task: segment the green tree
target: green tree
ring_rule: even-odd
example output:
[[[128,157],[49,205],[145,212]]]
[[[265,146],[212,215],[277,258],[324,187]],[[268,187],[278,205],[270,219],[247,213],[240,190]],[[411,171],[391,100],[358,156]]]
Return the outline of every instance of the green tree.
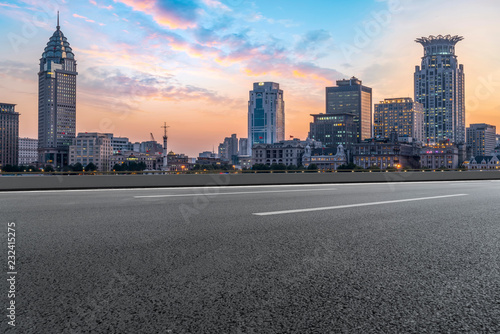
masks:
[[[93,163],[91,162],[85,167],[85,171],[95,171],[97,170],[97,166]]]
[[[352,163],[345,164],[338,167],[337,166],[337,170],[358,170],[363,169],[362,167],[358,166],[355,164],[351,162]]]
[[[272,164],[271,166],[271,170],[276,171],[285,171],[287,168],[287,166],[282,163],[278,164]]]
[[[83,171],[83,165],[80,163],[78,162],[73,165],[72,166],[72,170],[76,172],[80,172]]]
[[[310,170],[318,170],[318,166],[315,164],[310,164],[307,169]]]
[[[46,165],[44,168],[44,172],[53,172],[55,171],[52,165]]]

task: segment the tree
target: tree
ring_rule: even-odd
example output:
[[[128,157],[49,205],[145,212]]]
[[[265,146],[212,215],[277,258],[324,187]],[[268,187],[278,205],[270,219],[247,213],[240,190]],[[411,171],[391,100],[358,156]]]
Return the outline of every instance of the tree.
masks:
[[[310,164],[307,169],[310,170],[318,170],[318,166],[315,164]]]
[[[52,165],[46,165],[44,168],[44,172],[53,172],[55,171]]]
[[[362,167],[358,166],[357,165],[353,163],[348,163],[350,164],[345,164],[338,167],[337,166],[337,170],[358,170],[363,169]]]
[[[85,171],[95,171],[97,170],[97,166],[93,163],[91,162],[85,167]]]
[[[270,170],[271,167],[265,164],[255,164],[252,166],[252,170]]]
[[[18,167],[17,166],[13,166],[13,165],[8,164],[6,165],[2,168],[3,173],[4,172],[16,172],[18,171]]]
[[[72,170],[76,172],[84,171],[83,170],[83,165],[80,163],[79,162],[75,163],[72,167]]]
[[[285,165],[282,163],[278,164],[272,164],[270,169],[274,171],[285,171],[287,169],[286,165]]]
[[[291,171],[296,170],[299,168],[295,165],[292,164],[287,166],[287,170],[293,170]]]

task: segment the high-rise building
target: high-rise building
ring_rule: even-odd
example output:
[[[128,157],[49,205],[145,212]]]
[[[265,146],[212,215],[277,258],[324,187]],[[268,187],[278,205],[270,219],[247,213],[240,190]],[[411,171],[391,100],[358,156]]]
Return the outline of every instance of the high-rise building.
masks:
[[[338,80],[336,87],[326,87],[326,114],[342,114],[349,113],[354,116],[354,120],[357,125],[357,132],[356,136],[358,142],[372,137],[372,89],[362,85],[362,81],[354,77],[348,80]]]
[[[283,92],[279,87],[279,83],[269,82],[253,83],[253,90],[249,91],[248,114],[248,154],[251,155],[252,146],[256,144],[273,144],[284,140],[285,125]]]
[[[248,156],[248,139],[246,138],[240,138],[239,141],[239,148],[238,155],[241,156]]]
[[[6,165],[18,165],[18,149],[19,127],[19,114],[15,110],[15,104],[0,103],[0,168]]]
[[[59,15],[56,30],[49,40],[40,60],[39,77],[39,103],[38,128],[39,162],[52,165],[56,167],[60,167],[68,164],[68,150],[75,137],[76,127],[76,75],[76,61],[71,47],[66,38],[60,29]]]
[[[233,162],[237,158],[238,152],[238,139],[236,134],[232,134],[231,137],[227,137],[223,140],[225,141],[219,145],[219,154],[220,158],[229,161]]]
[[[471,146],[473,156],[489,156],[496,146],[496,126],[482,123],[480,124],[471,124],[466,130],[467,145]]]
[[[37,162],[38,156],[38,140],[31,138],[19,138],[19,149],[18,160],[19,160],[18,164],[23,166],[32,164]]]
[[[419,38],[415,40],[424,47],[424,57],[422,57],[421,66],[415,66],[414,86],[415,101],[423,104],[425,119],[425,141],[430,144],[438,143],[444,140],[459,144],[465,142],[465,99],[464,66],[458,63],[455,53],[455,45],[464,38],[460,36],[440,35]]]
[[[92,163],[101,171],[106,171],[109,166],[109,162],[110,158],[113,154],[113,150],[111,145],[111,141],[107,134],[101,133],[79,133],[77,137],[73,139],[73,143],[70,147],[69,152],[69,164],[81,163],[84,167],[90,163]]]
[[[404,98],[399,98],[385,99],[378,104],[375,104],[374,121],[374,137],[389,138],[392,131],[397,133],[398,137],[408,137],[418,141],[424,141],[424,118],[423,107],[422,103],[414,102],[411,98],[408,97]]]
[[[353,143],[357,143],[357,124],[354,120],[354,115],[350,113],[346,114],[310,114],[315,119],[310,124],[310,129],[309,138],[313,139],[316,141],[321,142],[324,147],[332,148],[336,148],[340,145],[349,150]]]

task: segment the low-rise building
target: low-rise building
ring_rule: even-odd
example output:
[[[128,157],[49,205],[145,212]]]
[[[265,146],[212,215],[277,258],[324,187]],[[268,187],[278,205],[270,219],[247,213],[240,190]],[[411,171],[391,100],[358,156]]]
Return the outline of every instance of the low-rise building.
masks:
[[[238,165],[240,169],[250,169],[252,166],[252,157],[250,156],[245,156],[241,155],[239,156],[238,157]]]
[[[452,143],[446,141],[437,144],[431,145],[426,146],[420,149],[420,168],[437,169],[442,168],[453,169],[457,169],[459,166],[459,157],[460,153],[458,147]]]
[[[167,156],[168,158],[168,162],[169,170],[172,171],[183,171],[191,169],[192,165],[190,161],[189,157],[184,154],[176,154],[172,151],[170,151]]]
[[[313,164],[317,166],[319,170],[337,170],[337,168],[348,163],[347,160],[348,160],[343,145],[338,145],[335,153],[333,153],[331,149],[326,150],[327,152],[323,149],[317,149],[311,150],[307,145],[304,154],[302,158],[302,165],[306,168]]]
[[[84,167],[90,163],[93,163],[99,171],[105,171],[109,170],[109,166],[110,156],[112,156],[112,150],[111,141],[107,134],[101,133],[83,133],[78,133],[77,137],[73,139],[73,143],[69,149],[69,164],[73,165],[80,162]]]
[[[361,143],[352,145],[353,159],[353,163],[363,168],[377,167],[381,169],[394,168],[418,168],[418,159],[415,153],[415,146],[409,143],[403,143],[396,140],[385,139],[376,138],[366,140]]]
[[[38,140],[33,138],[19,138],[19,150],[18,163],[20,166],[24,166],[32,164],[36,164],[38,157]]]
[[[304,141],[300,141],[299,139],[294,139],[292,140],[287,140],[272,144],[255,144],[252,148],[252,165],[259,164],[271,165],[276,164],[283,164],[287,166],[292,165],[299,166],[302,162],[302,156],[308,143]]]
[[[467,169],[472,170],[500,170],[500,154],[496,155],[484,156],[479,156],[471,157],[470,161],[468,161],[464,162],[464,165]]]
[[[146,170],[161,170],[163,163],[163,158],[161,154],[155,154],[143,153],[132,151],[126,151],[116,154],[112,155],[109,160],[109,169],[113,170],[114,166],[117,165],[129,164],[133,162],[138,163],[136,164],[143,162],[146,166]]]

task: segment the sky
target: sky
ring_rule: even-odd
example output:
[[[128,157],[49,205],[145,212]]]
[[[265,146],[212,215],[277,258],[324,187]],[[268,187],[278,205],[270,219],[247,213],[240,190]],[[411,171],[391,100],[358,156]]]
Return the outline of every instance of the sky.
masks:
[[[500,26],[498,22],[499,0],[359,0],[355,1],[333,0],[83,0],[33,0],[11,1],[0,0],[0,102],[17,104],[16,110],[20,113],[20,136],[37,138],[39,59],[56,26],[56,13],[60,10],[60,25],[74,52],[79,74],[77,78],[77,132],[104,132],[126,137],[132,141],[161,140],[164,121],[169,127],[169,150],[194,156],[203,151],[210,151],[231,134],[247,137],[248,96],[254,82],[276,81],[284,91],[285,107],[285,137],[307,138],[312,113],[325,112],[325,87],[335,85],[336,80],[357,76],[365,85],[373,88],[373,103],[387,98],[413,96],[413,74],[423,55],[423,47],[414,40],[423,36],[446,34],[465,36],[456,46],[458,61],[465,66],[466,90],[466,123],[487,123],[500,126]]]

